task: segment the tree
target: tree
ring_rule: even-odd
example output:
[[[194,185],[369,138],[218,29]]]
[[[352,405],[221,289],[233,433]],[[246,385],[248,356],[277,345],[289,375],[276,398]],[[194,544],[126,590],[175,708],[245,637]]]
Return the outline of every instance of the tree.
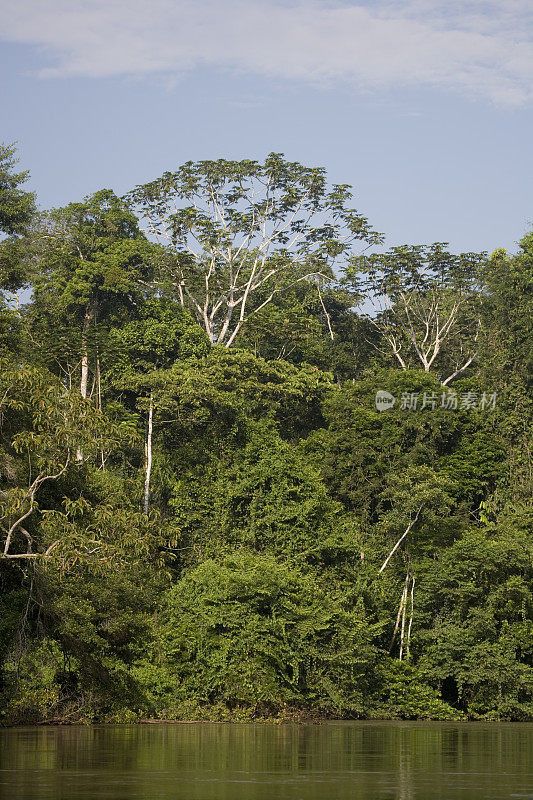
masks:
[[[531,719],[533,708],[533,622],[532,572],[533,556],[531,541],[532,514],[530,509],[519,513],[511,509],[501,515],[496,524],[491,522],[476,529],[469,529],[450,547],[420,564],[419,615],[424,624],[418,633],[417,647],[421,672],[440,688],[445,699],[475,718],[496,719]]]
[[[492,373],[495,380],[503,373],[508,377],[512,373],[517,374],[524,383],[526,388],[530,388],[533,376],[533,232],[530,232],[520,240],[518,252],[512,256],[502,249],[495,251],[488,260],[482,274],[484,323],[487,334],[485,346],[483,352],[486,368]]]
[[[143,409],[143,396],[148,398],[147,421],[145,441],[145,474],[143,507],[146,515],[149,510],[150,486],[153,457],[152,447],[154,420],[154,407],[158,404],[153,392],[161,382],[159,372],[170,368],[180,359],[186,360],[206,354],[207,340],[185,309],[175,307],[175,303],[168,299],[153,298],[141,306],[138,317],[111,331],[109,336],[110,364],[110,379],[115,387],[133,391],[138,395],[137,404]]]
[[[419,540],[427,546],[428,540],[434,551],[438,545],[437,536],[443,526],[443,518],[450,516],[453,505],[453,498],[449,493],[450,489],[456,488],[448,478],[440,476],[430,467],[412,467],[404,474],[393,474],[388,477],[388,485],[382,497],[391,506],[380,518],[379,528],[388,534],[393,533],[396,540],[379,569],[379,575],[383,572],[402,545],[406,547],[407,570],[389,650],[391,653],[398,633],[400,633],[399,652],[399,661],[405,656],[409,658],[414,613],[416,577],[409,550],[421,549]],[[410,601],[408,623],[406,628],[408,597]],[[414,548],[409,540],[414,538]],[[401,534],[398,538],[398,532],[403,529]]]
[[[16,149],[14,144],[0,144],[0,231],[10,236],[24,233],[36,210],[34,193],[27,192],[20,188],[28,179],[29,175],[28,171],[16,173],[14,169],[18,160],[15,156]]]
[[[260,555],[243,549],[220,560],[207,560],[177,583],[168,593],[161,642],[165,662],[173,678],[170,699],[175,702],[193,696],[205,702],[224,701],[230,705],[261,706],[274,710],[287,703],[360,714],[367,704],[374,678],[375,650],[371,642],[372,630],[361,607],[349,613],[334,593],[311,572],[304,573],[295,567],[278,561],[270,555]]]
[[[125,198],[143,221],[147,236],[154,236],[168,245],[169,255],[155,284],[162,291],[170,292],[192,310],[211,342],[229,347],[234,343],[246,321],[264,308],[280,293],[301,282],[313,286],[321,276],[331,277],[332,262],[350,253],[355,242],[377,242],[379,238],[362,215],[347,205],[351,197],[348,185],[327,186],[324,170],[285,161],[281,154],[271,153],[262,164],[249,160],[188,162],[174,172],[165,172],[162,177],[132,190]]]
[[[485,259],[484,254],[464,253],[458,256],[450,254],[443,244],[437,243],[430,246],[408,246],[396,247],[384,254],[363,255],[353,259],[345,274],[345,283],[357,294],[374,305],[374,312],[364,314],[380,332],[383,345],[404,370],[420,365],[427,372],[434,370],[439,374],[442,385],[446,385],[463,373],[476,358],[481,325],[478,288],[480,267]]]
[[[34,300],[28,314],[30,333],[34,341],[47,344],[38,360],[60,373],[69,386],[78,374],[80,394],[85,400],[91,392],[89,381],[92,372],[94,388],[99,395],[100,384],[102,324],[131,311],[142,297],[137,284],[139,278],[146,278],[150,271],[150,259],[154,257],[154,248],[139,231],[135,217],[110,190],[101,190],[81,203],[73,203],[63,209],[51,211],[44,220],[40,232],[41,248],[33,280]]]
[[[531,391],[533,379],[533,231],[520,239],[518,251],[512,255],[501,249],[496,250],[487,261],[482,276],[482,305],[484,334],[480,351],[480,368],[493,390],[498,392],[497,430],[506,453],[505,458],[507,477],[490,500],[490,506],[497,510],[508,501],[529,504],[533,489],[533,401]]]
[[[232,463],[218,461],[203,470],[202,493],[198,495],[196,482],[183,477],[177,485],[172,504],[182,528],[197,551],[215,554],[228,548],[246,547],[262,552],[268,551],[300,563],[320,560],[320,555],[326,542],[331,541],[336,518],[341,512],[340,505],[331,500],[317,470],[307,463],[294,445],[283,441],[270,426],[249,422],[247,426],[245,447],[236,451]],[[197,510],[199,519],[194,519]]]
[[[39,505],[40,494],[51,483],[59,481],[73,465],[75,452],[83,447],[87,456],[99,449],[103,450],[111,430],[105,419],[90,407],[83,408],[80,396],[76,391],[66,392],[56,377],[36,368],[27,368],[3,374],[1,384],[0,414],[4,434],[11,429],[12,434],[3,453],[5,481],[0,489],[2,504],[0,514],[0,529],[3,537],[1,559],[33,559],[48,555],[60,541],[51,542],[44,552],[35,548],[39,525],[35,519],[42,510]],[[22,416],[23,422],[21,428],[17,430],[17,416]]]
[[[20,188],[28,179],[29,175],[28,171],[16,173],[14,169],[18,160],[15,155],[16,150],[14,145],[0,144],[0,237],[4,236],[0,242],[0,341],[4,358],[20,348],[20,313],[19,309],[21,292],[27,287],[29,279],[29,268],[28,249],[22,235],[27,233],[31,222],[36,214],[35,197],[33,193],[27,192]]]
[[[132,367],[136,370],[135,350],[131,350],[131,365],[122,372],[115,385],[132,390],[137,394],[137,406],[149,415],[150,404],[153,410],[153,424],[159,432],[159,462],[163,463],[169,501],[173,510],[173,521],[186,539],[189,534],[200,549],[203,538],[210,544],[219,541],[223,519],[212,522],[218,497],[224,506],[235,487],[237,473],[227,474],[232,462],[246,442],[258,437],[265,449],[276,427],[284,440],[295,440],[322,421],[320,403],[330,384],[330,376],[310,367],[300,369],[283,361],[269,362],[237,349],[209,348],[207,355],[200,357],[208,339],[186,312],[181,311],[172,325],[168,316],[167,331],[177,330],[177,322],[184,326],[180,358],[167,369],[160,368],[132,374]],[[274,451],[284,443],[275,434],[272,443]],[[172,302],[163,301],[166,316],[172,313]],[[122,339],[124,334],[117,332],[116,337]],[[259,434],[255,429],[260,420]],[[127,325],[124,333],[131,333]]]

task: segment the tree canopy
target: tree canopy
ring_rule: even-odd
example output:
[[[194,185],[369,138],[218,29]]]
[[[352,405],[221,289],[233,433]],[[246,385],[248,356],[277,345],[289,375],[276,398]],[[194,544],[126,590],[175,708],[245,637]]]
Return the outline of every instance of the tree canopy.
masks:
[[[383,717],[414,719],[533,720],[533,566],[531,492],[531,299],[533,234],[525,235],[516,253],[451,253],[445,244],[407,245],[385,250],[366,218],[352,207],[350,186],[328,184],[325,172],[271,154],[262,162],[217,160],[186,164],[120,198],[108,188],[56,210],[36,211],[33,196],[22,189],[27,173],[15,173],[15,149],[0,150],[1,291],[0,326],[0,719],[3,724],[133,721],[146,718],[234,720]]]
[[[372,229],[364,216],[350,206],[351,193],[348,185],[328,186],[324,170],[286,161],[281,154],[271,153],[262,164],[249,160],[188,162],[178,169],[133,190],[125,197],[141,219],[146,234],[163,242],[169,250],[168,258],[162,262],[155,286],[172,293],[184,305],[190,307],[205,330],[211,343],[231,346],[249,318],[258,313],[281,293],[302,282],[312,285],[331,278],[334,261],[348,255],[357,241],[376,242],[381,238]]]

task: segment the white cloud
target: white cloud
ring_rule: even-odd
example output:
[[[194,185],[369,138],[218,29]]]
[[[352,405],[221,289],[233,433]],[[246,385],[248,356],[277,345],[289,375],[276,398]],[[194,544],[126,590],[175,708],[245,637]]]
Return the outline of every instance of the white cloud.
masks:
[[[279,78],[314,82],[349,81],[357,90],[422,85],[436,86],[475,97],[487,98],[499,105],[524,106],[533,99],[533,44],[531,40],[533,5],[530,0],[377,0],[373,2],[249,0],[39,0],[0,0],[1,26],[0,37],[10,41],[41,46],[48,66],[40,71],[40,77],[141,75],[159,73],[172,77],[205,64],[219,69],[234,69]]]

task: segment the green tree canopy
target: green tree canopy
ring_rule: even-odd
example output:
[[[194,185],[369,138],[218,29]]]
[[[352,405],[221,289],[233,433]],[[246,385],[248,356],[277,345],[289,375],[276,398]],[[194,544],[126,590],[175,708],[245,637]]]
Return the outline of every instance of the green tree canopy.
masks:
[[[333,263],[349,254],[357,241],[376,242],[380,237],[371,228],[366,218],[350,206],[351,193],[348,185],[327,185],[324,169],[307,167],[285,160],[281,154],[271,153],[263,164],[249,160],[188,162],[175,171],[165,173],[158,179],[134,189],[125,197],[141,219],[148,236],[157,236],[170,250],[172,256],[163,267],[156,284],[191,308],[213,344],[232,345],[247,320],[267,305],[280,293],[303,281],[313,286],[320,276],[330,277]]]

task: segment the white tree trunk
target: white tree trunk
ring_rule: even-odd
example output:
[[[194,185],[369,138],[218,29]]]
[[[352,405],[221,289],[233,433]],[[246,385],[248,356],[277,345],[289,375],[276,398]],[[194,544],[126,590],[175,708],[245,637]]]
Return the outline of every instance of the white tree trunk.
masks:
[[[153,422],[153,394],[151,391],[148,419],[148,424],[147,437],[145,447],[145,476],[144,499],[144,513],[148,516],[149,508],[150,484],[152,464],[152,444]]]
[[[408,571],[406,578],[401,597],[394,629],[389,648],[389,654],[391,654],[393,649],[395,640],[400,624],[401,619],[405,604],[407,600],[408,585],[409,579],[409,573]]]
[[[405,630],[406,617],[407,601],[407,590],[408,584],[406,584],[402,598],[403,607],[402,608],[402,619],[401,626],[400,641],[399,660],[402,661],[403,659],[404,642]]]
[[[410,646],[412,626],[413,621],[414,609],[414,597],[415,577],[416,576],[412,575],[411,580],[410,607],[410,614],[407,634],[406,655],[408,660],[410,656]]]
[[[87,333],[91,317],[90,312],[86,310],[83,328],[82,340],[81,369],[80,392],[83,399],[87,399],[88,373],[88,356]]]
[[[89,311],[87,310],[85,314],[82,337],[81,370],[80,389],[80,393],[83,399],[87,400],[88,372],[88,355],[87,332],[91,316]],[[76,461],[80,464],[83,460],[83,451],[79,446],[76,451]]]
[[[407,536],[414,525],[417,521],[419,517],[422,507],[422,505],[418,510],[414,518],[409,523],[406,529],[394,546],[388,555],[386,559],[379,570],[379,574],[381,574],[400,545]]]

